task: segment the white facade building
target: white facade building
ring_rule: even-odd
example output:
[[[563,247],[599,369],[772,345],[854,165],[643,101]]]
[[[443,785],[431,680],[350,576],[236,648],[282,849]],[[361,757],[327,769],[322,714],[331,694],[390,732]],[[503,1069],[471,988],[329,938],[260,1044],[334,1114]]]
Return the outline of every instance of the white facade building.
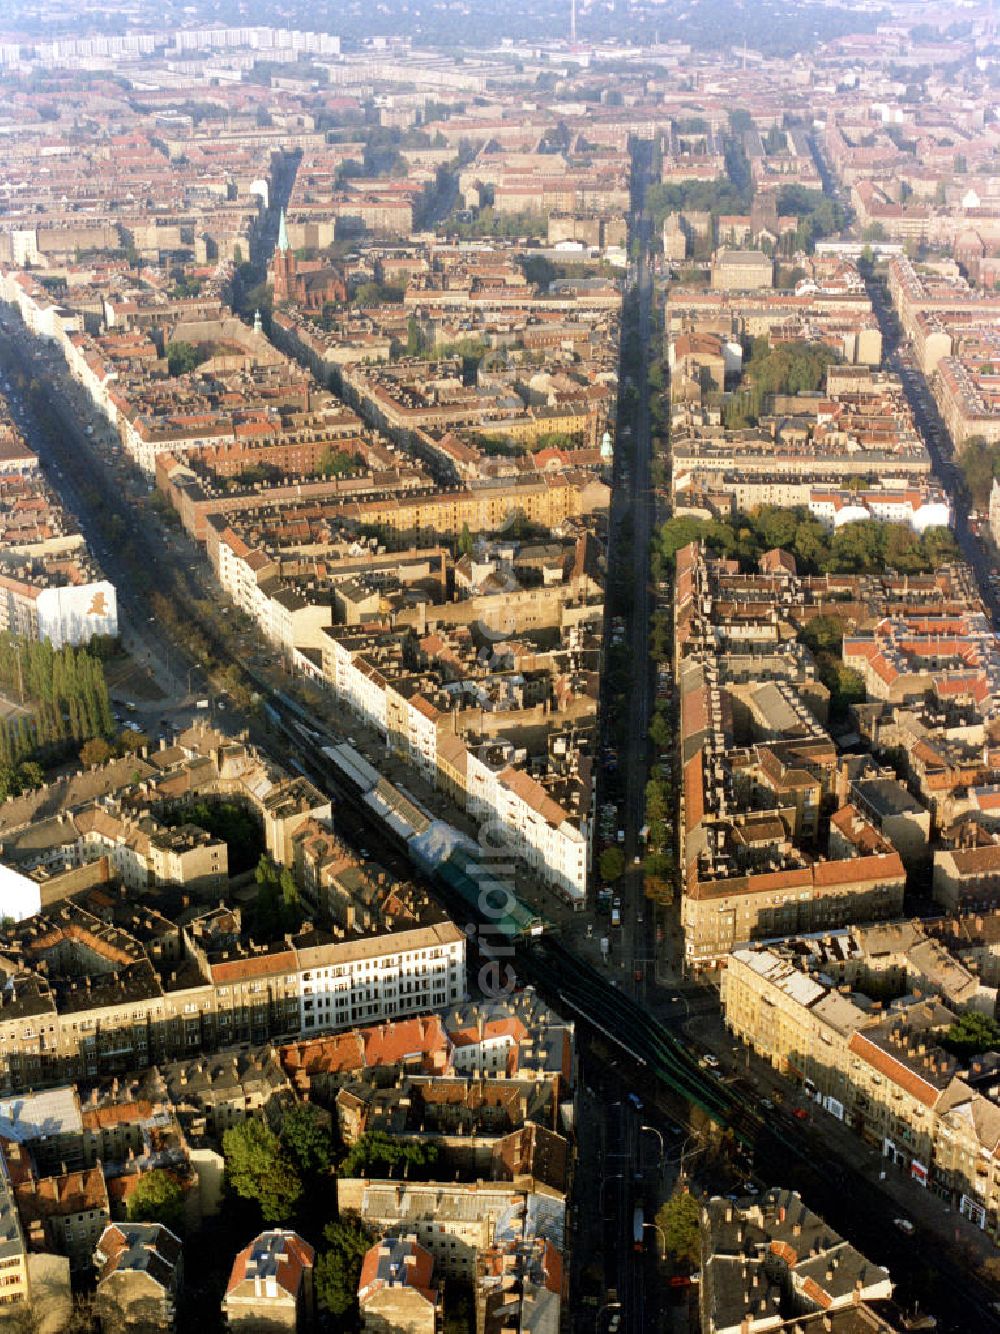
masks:
[[[298,950],[301,1034],[306,1035],[385,1020],[455,1005],[465,998],[466,935],[450,922],[366,938],[351,939]]]
[[[40,885],[34,880],[21,874],[9,866],[0,863],[0,917],[20,921],[37,914],[41,908]]]
[[[836,489],[810,490],[808,504],[810,512],[831,532],[849,523],[870,519],[907,525],[918,535],[933,527],[952,527],[953,511],[948,499],[943,493],[888,487],[861,491]]]

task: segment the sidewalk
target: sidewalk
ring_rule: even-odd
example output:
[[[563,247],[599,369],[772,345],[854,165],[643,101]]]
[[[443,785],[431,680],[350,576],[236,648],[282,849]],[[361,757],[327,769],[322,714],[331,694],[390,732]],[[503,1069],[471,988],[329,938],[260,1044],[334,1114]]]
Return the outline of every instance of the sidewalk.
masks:
[[[779,1074],[772,1066],[726,1031],[720,1014],[693,1016],[683,1024],[683,1030],[699,1049],[715,1053],[723,1071],[751,1081],[762,1097],[770,1096],[788,1109],[799,1107],[809,1112],[811,1133],[821,1135],[831,1162],[841,1162],[858,1172],[899,1206],[901,1214],[911,1217],[961,1265],[971,1269],[1000,1254],[990,1235],[959,1214],[957,1209],[909,1177],[902,1168],[894,1167],[879,1151],[805,1095],[794,1081]]]

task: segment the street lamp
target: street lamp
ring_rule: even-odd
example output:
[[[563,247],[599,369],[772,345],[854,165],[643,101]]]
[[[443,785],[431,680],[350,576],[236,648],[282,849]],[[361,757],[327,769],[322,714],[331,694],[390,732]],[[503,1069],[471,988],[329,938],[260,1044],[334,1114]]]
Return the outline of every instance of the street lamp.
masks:
[[[684,1159],[704,1145],[700,1132],[693,1131],[684,1138],[678,1158],[670,1161],[672,1165],[675,1161],[680,1167],[679,1177],[682,1182],[685,1177]],[[689,1150],[688,1146],[693,1139],[694,1143]]]
[[[600,1194],[600,1201],[602,1220],[607,1221],[605,1213],[605,1189],[609,1181],[619,1181],[623,1180],[623,1173],[617,1173],[602,1178]]]
[[[622,1303],[618,1300],[607,1302],[599,1308],[595,1316],[595,1334],[599,1334],[601,1317],[606,1311],[614,1309],[621,1311],[622,1307]]]
[[[659,1259],[665,1260],[666,1256],[666,1244],[664,1231],[660,1225],[654,1222],[643,1222],[643,1229],[652,1229],[656,1231],[660,1240],[662,1248]]]
[[[664,1140],[662,1133],[657,1127],[644,1123],[639,1126],[640,1133],[644,1131],[655,1135],[659,1142],[659,1157],[658,1166],[662,1167],[665,1153]]]

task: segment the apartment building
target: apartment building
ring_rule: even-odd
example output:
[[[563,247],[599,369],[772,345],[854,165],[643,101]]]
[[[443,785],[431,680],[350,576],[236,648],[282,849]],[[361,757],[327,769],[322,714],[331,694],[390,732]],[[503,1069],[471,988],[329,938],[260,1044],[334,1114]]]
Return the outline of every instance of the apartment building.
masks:
[[[836,749],[816,715],[817,702],[804,662],[787,657],[784,680],[766,680],[762,673],[780,645],[772,598],[788,573],[764,573],[772,592],[759,606],[726,601],[728,574],[710,571],[704,555],[693,547],[678,552],[675,615],[677,682],[680,699],[681,790],[679,847],[683,895],[680,909],[688,967],[720,967],[737,942],[892,917],[901,910],[906,877],[903,861],[891,843],[862,814],[840,798]],[[820,841],[822,811],[831,816],[825,844]],[[733,576],[749,592],[755,577]]]
[[[150,1334],[171,1334],[175,1328],[176,1304],[182,1282],[183,1265],[181,1240],[165,1226],[155,1223],[114,1223],[105,1228],[96,1246],[93,1259],[96,1278],[95,1311],[103,1326],[110,1329],[138,1327]]]
[[[724,247],[717,252],[712,265],[711,285],[714,290],[729,291],[742,291],[772,287],[774,280],[774,267],[772,259],[762,251],[742,250],[731,250]]]
[[[393,1330],[405,1334],[436,1334],[440,1314],[441,1298],[435,1281],[433,1256],[411,1235],[388,1235],[370,1248],[363,1259],[358,1290],[358,1300],[364,1334],[389,1334]]]
[[[4,1150],[0,1148],[0,1308],[7,1310],[28,1305],[30,1298],[28,1259],[28,1249],[17,1205],[15,1189],[10,1176]]]
[[[558,1193],[527,1191],[505,1182],[423,1182],[340,1178],[336,1184],[339,1210],[354,1213],[381,1234],[393,1232],[411,1235],[432,1255],[436,1268],[443,1278],[475,1283],[478,1258],[502,1237],[505,1227],[519,1214],[523,1217],[525,1235],[550,1241],[561,1254],[564,1242],[565,1198]]]
[[[711,1197],[701,1208],[701,1280],[698,1293],[703,1334],[757,1334],[766,1330],[779,1332],[855,1330],[881,1334],[891,1328],[870,1304],[888,1301],[894,1288],[888,1270],[872,1263],[807,1207],[796,1192],[771,1187],[758,1198],[730,1199]]]
[[[831,1115],[878,1148],[888,1165],[958,1208],[961,1214],[996,1235],[1000,1199],[1000,1116],[991,1090],[992,1065],[988,1057],[959,1062],[939,1044],[958,1013],[967,1008],[993,1010],[997,989],[968,970],[947,938],[933,939],[915,922],[793,938],[780,944],[739,947],[731,955],[721,984],[726,1025],[801,1086],[817,1106],[816,1116]]]
[[[383,932],[376,926],[328,935],[309,929],[279,945],[265,947],[240,939],[238,919],[204,929],[175,932],[173,950],[155,967],[145,946],[125,929],[111,928],[75,904],[63,900],[46,915],[20,924],[7,946],[16,950],[20,962],[5,992],[0,1018],[4,1049],[0,1089],[6,1091],[125,1071],[242,1041],[263,1042],[272,1036],[324,1031],[454,1004],[465,996],[465,936],[442,920],[422,926],[405,919]]]
[[[222,1303],[222,1311],[230,1329],[252,1331],[261,1329],[290,1331],[290,1334],[303,1334],[314,1327],[316,1312],[314,1282],[315,1250],[294,1231],[272,1229],[261,1233],[236,1256]]]
[[[15,1187],[16,1204],[26,1238],[33,1249],[47,1250],[69,1257],[71,1271],[79,1275],[87,1274],[96,1245],[110,1222],[110,1206],[104,1174],[99,1166],[80,1170],[62,1171],[54,1175],[40,1178],[31,1173]]]

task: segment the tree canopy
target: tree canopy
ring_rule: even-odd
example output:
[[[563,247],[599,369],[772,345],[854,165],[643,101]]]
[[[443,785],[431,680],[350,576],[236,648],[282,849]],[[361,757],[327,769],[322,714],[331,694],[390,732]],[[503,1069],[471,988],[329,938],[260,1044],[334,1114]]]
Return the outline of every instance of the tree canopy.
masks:
[[[778,215],[794,214],[798,219],[798,227],[791,241],[791,249],[812,251],[816,241],[841,230],[846,225],[843,207],[820,190],[812,190],[797,184],[791,184],[782,187],[778,195]]]
[[[1000,1050],[1000,1025],[992,1016],[970,1011],[961,1014],[949,1028],[942,1041],[942,1046],[960,1058],[965,1059],[984,1052]]]
[[[672,1261],[697,1265],[700,1258],[700,1210],[697,1199],[685,1190],[679,1190],[661,1206],[656,1216],[656,1221],[663,1233],[666,1253]]]
[[[601,877],[604,881],[612,882],[620,878],[625,869],[625,858],[620,848],[616,846],[609,846],[602,851],[599,858],[599,869]]]
[[[664,219],[669,213],[682,211],[709,212],[716,216],[723,214],[742,214],[749,208],[750,198],[749,191],[736,185],[725,175],[713,181],[694,181],[675,183],[655,182],[648,187],[645,198],[646,210],[652,216],[655,226],[661,226]]]
[[[799,341],[771,346],[764,336],[752,340],[743,364],[743,383],[740,389],[727,398],[724,405],[725,425],[732,430],[754,425],[775,394],[795,394],[815,392],[825,384],[827,367],[840,361],[839,355],[825,344]]]
[[[795,556],[800,573],[871,573],[890,567],[904,574],[928,573],[957,557],[957,547],[953,536],[947,528],[929,528],[920,536],[907,526],[872,519],[845,524],[831,534],[805,507],[786,508],[765,505],[752,516],[739,515],[728,521],[700,519],[689,515],[671,518],[660,529],[654,544],[654,575],[659,576],[664,568],[671,569],[678,549],[700,539],[711,551],[739,561],[743,569],[750,570],[764,552],[777,546]]]
[[[379,1131],[363,1134],[349,1150],[339,1167],[338,1174],[342,1177],[351,1177],[382,1172],[405,1164],[409,1176],[419,1175],[419,1169],[432,1165],[437,1160],[437,1147],[431,1143],[425,1144],[398,1139]]]
[[[163,1169],[156,1169],[142,1175],[126,1199],[126,1210],[129,1221],[138,1222],[159,1222],[176,1233],[182,1229],[184,1212],[184,1190],[174,1175]]]
[[[169,344],[166,350],[169,374],[174,378],[190,372],[194,370],[207,359],[207,353],[197,346],[183,340],[179,340]]]
[[[0,688],[7,696],[33,708],[32,714],[0,720],[0,768],[16,771],[22,761],[40,759],[45,762],[75,751],[86,740],[112,733],[111,707],[102,663],[85,649],[68,646],[56,651],[49,641],[27,641],[4,633],[0,638]]]
[[[961,469],[974,507],[984,509],[988,506],[994,478],[1000,477],[1000,444],[990,444],[982,436],[972,436],[966,443],[959,460]]]
[[[331,1117],[313,1103],[299,1103],[289,1108],[283,1116],[279,1134],[280,1141],[291,1157],[297,1169],[303,1176],[326,1173],[331,1166],[333,1154]]]
[[[268,1223],[285,1223],[293,1213],[302,1195],[303,1183],[291,1155],[275,1132],[259,1117],[253,1117],[225,1131],[223,1138],[226,1178],[236,1194],[259,1204],[264,1221]]]
[[[349,1318],[354,1311],[363,1257],[376,1239],[358,1219],[341,1219],[328,1224],[324,1230],[325,1244],[317,1258],[315,1268],[315,1290],[318,1304],[324,1312],[341,1320]]]
[[[84,743],[79,752],[80,762],[86,767],[104,765],[111,759],[114,752],[108,742],[103,737],[94,737]]]
[[[264,851],[264,837],[261,822],[247,807],[232,801],[199,800],[193,804],[176,807],[170,813],[167,823],[174,826],[180,823],[193,824],[225,842],[228,850],[229,875],[238,876],[257,866]]]
[[[298,890],[293,873],[288,866],[280,870],[267,855],[261,855],[255,874],[258,890],[249,913],[251,935],[256,941],[263,942],[282,939],[288,932],[297,930],[303,919]]]
[[[361,470],[364,466],[361,456],[356,453],[352,453],[341,448],[334,450],[328,445],[321,454],[318,464],[318,472],[325,477],[340,477]]]

